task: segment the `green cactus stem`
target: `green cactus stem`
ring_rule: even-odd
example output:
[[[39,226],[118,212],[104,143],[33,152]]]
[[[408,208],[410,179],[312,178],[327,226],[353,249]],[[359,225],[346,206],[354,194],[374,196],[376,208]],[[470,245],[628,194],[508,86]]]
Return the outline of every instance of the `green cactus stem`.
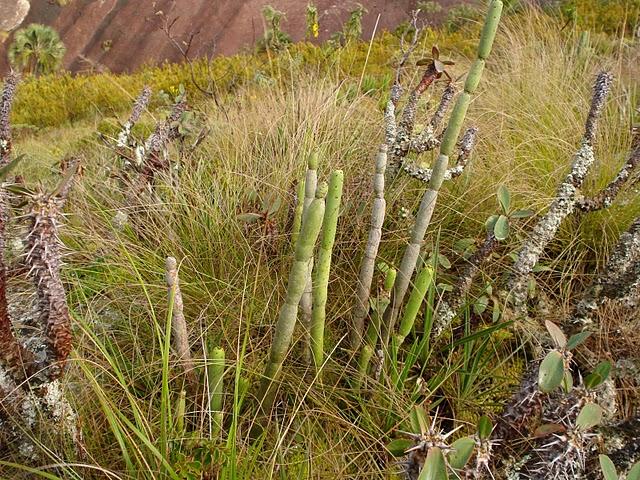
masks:
[[[355,381],[354,388],[359,389],[363,383],[367,375],[369,369],[369,365],[373,356],[374,350],[372,346],[368,344],[363,344],[358,361],[358,373]]]
[[[359,272],[356,297],[356,302],[352,322],[352,329],[350,333],[350,343],[354,353],[360,346],[364,329],[365,319],[369,310],[369,300],[375,265],[382,234],[382,226],[384,221],[386,209],[386,201],[384,197],[385,173],[387,158],[387,145],[381,145],[376,158],[376,168],[373,180],[374,196],[368,238]]]
[[[302,223],[302,219],[304,207],[305,186],[305,182],[306,181],[302,180],[298,182],[296,193],[294,216],[292,226],[291,243],[294,248],[297,243],[298,238],[300,231]]]
[[[324,338],[328,284],[332,253],[334,244],[341,200],[344,175],[340,169],[331,173],[322,228],[322,236],[315,266],[315,277],[313,281],[313,308],[311,324],[311,345],[316,371],[319,371],[324,361]]]
[[[285,302],[281,308],[275,328],[270,352],[257,398],[264,413],[270,412],[274,401],[275,393],[274,383],[277,378],[291,343],[296,322],[298,307],[305,287],[310,259],[312,258],[315,244],[321,228],[325,207],[324,197],[327,192],[327,184],[321,184],[316,190],[316,198],[312,201],[303,217],[303,224],[296,248],[294,262],[290,272]]]
[[[208,385],[208,407],[211,423],[211,437],[216,438],[222,430],[224,418],[223,403],[224,398],[223,394],[225,363],[225,351],[221,348],[210,345],[208,351],[208,363],[206,368]]]
[[[174,433],[176,440],[179,440],[184,438],[186,432],[185,425],[186,403],[186,390],[181,390],[176,405],[174,416],[175,417],[174,424],[175,424]]]
[[[301,322],[303,326],[303,359],[306,363],[310,363],[311,357],[310,338],[313,304],[313,296],[312,275],[314,260],[313,255],[309,261],[304,291],[300,303],[301,317]],[[308,165],[304,184],[305,186],[303,213],[304,217],[315,196],[318,183],[317,175],[318,161],[318,154],[315,152],[308,157]]]
[[[473,94],[479,82],[485,62],[491,50],[501,15],[503,4],[501,0],[492,0],[486,18],[478,48],[477,57],[471,68],[465,83],[464,90],[457,100],[445,131],[440,147],[440,153],[434,164],[428,187],[423,196],[411,235],[410,242],[406,249],[399,269],[398,276],[392,294],[390,308],[386,310],[383,326],[386,330],[384,334],[384,343],[387,345],[415,269],[422,245],[434,211],[438,194],[447,170],[449,158],[456,144]]]
[[[434,273],[432,265],[425,265],[416,276],[415,284],[405,308],[404,314],[397,334],[395,344],[399,348],[411,331],[415,322],[416,317],[428,289],[434,278]]]

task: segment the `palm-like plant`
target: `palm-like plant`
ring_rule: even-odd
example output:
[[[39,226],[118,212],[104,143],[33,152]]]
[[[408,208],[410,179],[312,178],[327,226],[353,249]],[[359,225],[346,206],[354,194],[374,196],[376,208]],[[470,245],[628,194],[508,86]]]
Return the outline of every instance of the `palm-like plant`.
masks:
[[[26,27],[16,31],[13,42],[9,48],[8,54],[10,61],[14,68],[37,75],[52,73],[59,68],[66,51],[66,49],[57,32],[51,27],[39,24],[31,24]]]

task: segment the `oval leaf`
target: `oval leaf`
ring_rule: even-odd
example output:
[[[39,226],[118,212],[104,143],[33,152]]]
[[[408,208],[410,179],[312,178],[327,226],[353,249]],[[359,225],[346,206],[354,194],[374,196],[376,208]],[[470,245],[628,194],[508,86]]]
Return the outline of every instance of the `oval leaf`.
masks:
[[[262,215],[255,213],[244,213],[246,214],[241,214],[237,216],[237,219],[243,222],[249,223],[253,223],[261,219]]]
[[[604,480],[618,480],[618,474],[616,470],[615,466],[611,460],[607,455],[599,455],[599,461],[601,468],[603,474]]]
[[[390,442],[386,447],[390,454],[395,457],[399,457],[403,456],[408,449],[414,446],[414,442],[409,439],[404,439],[395,439]]]
[[[591,336],[591,332],[584,331],[571,336],[568,341],[566,347],[569,351],[575,348],[585,341],[587,338]]]
[[[500,215],[496,221],[494,228],[494,235],[497,240],[504,240],[508,237],[509,233],[509,221],[508,217],[504,215]]]
[[[441,449],[437,447],[433,447],[429,451],[422,470],[417,480],[448,480],[447,468],[445,459]]]
[[[584,431],[594,427],[595,426],[600,424],[602,420],[603,411],[601,407],[594,403],[588,403],[583,406],[576,420],[576,428]]]
[[[463,469],[472,455],[475,445],[475,441],[469,437],[462,437],[451,444],[452,451],[448,455],[449,465],[453,468],[457,470]]]
[[[547,320],[545,323],[546,328],[555,344],[562,349],[566,347],[567,341],[566,337],[560,328],[554,323]]]
[[[496,222],[499,217],[498,215],[491,215],[485,222],[486,231],[489,233],[489,232],[493,232]]]
[[[512,218],[518,219],[527,218],[533,216],[535,212],[532,210],[517,210],[510,214],[511,219]]]
[[[638,462],[631,468],[627,475],[626,480],[640,480],[640,462]]]
[[[482,416],[478,421],[477,428],[478,436],[481,440],[485,440],[490,438],[491,433],[493,429],[493,424],[488,416]]]
[[[589,389],[595,388],[601,384],[609,377],[611,369],[611,363],[607,361],[603,361],[597,365],[593,372],[586,377],[584,381],[585,387]]]
[[[553,350],[546,355],[539,368],[538,385],[539,389],[544,393],[549,393],[562,384],[564,376],[564,359],[561,353],[557,350]]]
[[[502,185],[498,188],[497,196],[499,204],[502,209],[503,213],[507,214],[509,212],[511,204],[511,198],[510,193],[506,186]]]

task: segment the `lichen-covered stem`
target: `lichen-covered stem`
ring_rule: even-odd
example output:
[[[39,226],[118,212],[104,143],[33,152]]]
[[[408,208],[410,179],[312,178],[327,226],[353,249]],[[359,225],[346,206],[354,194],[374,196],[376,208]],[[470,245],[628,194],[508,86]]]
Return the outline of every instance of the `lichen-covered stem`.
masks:
[[[188,108],[186,96],[182,96],[173,106],[169,115],[165,120],[158,123],[155,130],[148,138],[144,146],[140,176],[141,185],[138,186],[139,189],[153,183],[157,172],[166,171],[170,165],[166,157],[167,144],[178,137],[179,133],[175,124],[181,119],[182,115]]]
[[[472,95],[475,91],[480,80],[486,59],[490,53],[498,26],[503,4],[501,0],[493,0],[489,7],[478,48],[477,57],[468,74],[462,94],[458,97],[440,146],[440,154],[434,163],[433,170],[428,187],[423,196],[411,235],[410,242],[405,251],[400,267],[392,295],[390,308],[387,309],[383,326],[385,330],[384,341],[387,346],[390,334],[393,329],[413,274],[435,206],[439,190],[442,184],[447,167],[449,158],[457,141]]]
[[[27,377],[35,373],[35,368],[33,356],[30,351],[23,348],[14,335],[8,310],[7,293],[7,268],[4,260],[5,240],[6,227],[9,217],[6,192],[4,186],[0,186],[0,367],[4,367],[12,376],[15,381],[21,382]],[[10,114],[13,101],[19,81],[18,73],[11,72],[5,80],[2,95],[0,99],[0,169],[10,164],[12,143],[10,123]]]
[[[311,361],[310,335],[313,305],[313,295],[312,274],[314,263],[313,255],[309,260],[308,269],[304,290],[300,301],[301,321],[303,328],[303,360],[307,363]],[[318,154],[315,152],[308,157],[307,170],[304,184],[305,191],[304,195],[303,214],[303,219],[315,197],[318,183],[317,175],[318,161]]]
[[[468,162],[472,150],[475,145],[478,129],[475,127],[469,127],[461,139],[459,152],[455,167],[448,168],[444,175],[444,180],[451,180],[460,176],[463,172]],[[403,167],[404,171],[412,177],[425,182],[429,182],[433,173],[433,169],[420,167],[414,163],[404,162]]]
[[[13,103],[20,77],[18,73],[12,71],[5,79],[2,95],[0,98],[0,168],[5,166],[9,163],[12,149],[12,140],[10,124],[10,115]]]
[[[148,105],[152,92],[149,86],[145,86],[135,101],[133,105],[132,111],[130,116],[123,126],[117,137],[117,148],[127,148],[130,144],[131,131]]]
[[[386,202],[384,197],[385,173],[387,158],[387,145],[381,145],[376,158],[376,169],[373,181],[374,198],[371,216],[369,233],[359,273],[356,291],[356,304],[354,310],[350,335],[351,348],[356,352],[361,344],[365,320],[369,310],[369,300],[375,265],[382,234],[382,226],[384,222],[386,207]]]
[[[210,345],[208,351],[207,379],[208,383],[208,409],[212,427],[212,438],[216,438],[220,434],[223,424],[223,402],[224,398],[223,394],[225,362],[225,351],[221,348]]]
[[[525,314],[524,309],[527,298],[527,286],[529,275],[549,242],[554,238],[559,227],[563,220],[574,211],[578,189],[580,189],[589,170],[594,161],[594,154],[592,144],[596,132],[597,122],[612,82],[612,75],[607,72],[603,72],[598,75],[595,84],[591,105],[586,124],[581,146],[574,156],[572,168],[558,189],[554,200],[551,204],[548,211],[537,223],[520,250],[508,283],[508,287],[513,305],[517,313],[521,316]]]
[[[313,308],[311,324],[311,348],[316,370],[319,371],[324,361],[324,338],[326,311],[328,284],[332,254],[336,232],[342,193],[344,175],[341,170],[337,170],[332,173],[330,178],[322,227],[322,236],[317,256],[318,260],[315,264],[315,277],[313,283]]]
[[[327,190],[326,184],[322,184],[317,188],[316,197],[309,206],[303,220],[302,230],[296,246],[295,257],[290,273],[285,301],[280,311],[276,325],[269,356],[257,398],[263,412],[267,413],[271,410],[275,394],[274,383],[280,371],[290,345],[295,327],[299,304],[302,296],[306,281],[309,262],[313,254],[315,244],[321,228],[325,207],[324,200]]]
[[[187,326],[183,309],[183,301],[178,273],[178,266],[175,257],[167,257],[166,262],[166,280],[168,288],[168,294],[169,304],[173,306],[171,311],[172,317],[171,322],[172,341],[174,349],[179,360],[186,375],[191,379],[193,375],[193,362],[190,350]]]
[[[631,225],[629,229],[621,235],[619,240],[610,255],[609,259],[602,272],[577,304],[575,312],[570,320],[572,326],[581,328],[585,326],[593,328],[594,317],[599,308],[606,299],[613,300],[625,306],[634,306],[640,304],[640,216]]]
[[[589,198],[579,198],[576,202],[576,207],[583,212],[589,212],[598,210],[609,207],[623,187],[631,177],[632,174],[640,163],[640,128],[636,128],[634,132],[631,150],[627,160],[616,176],[603,190],[593,197]]]

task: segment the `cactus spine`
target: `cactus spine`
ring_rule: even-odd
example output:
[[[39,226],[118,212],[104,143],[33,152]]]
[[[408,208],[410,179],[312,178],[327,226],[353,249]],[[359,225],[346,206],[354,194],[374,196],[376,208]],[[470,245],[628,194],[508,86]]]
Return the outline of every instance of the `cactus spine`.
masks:
[[[387,345],[415,269],[423,241],[434,210],[439,190],[443,182],[445,173],[447,169],[449,157],[453,151],[460,133],[472,95],[475,91],[480,80],[486,59],[490,53],[498,26],[502,10],[503,2],[499,0],[493,0],[489,7],[478,48],[477,57],[469,72],[465,83],[464,90],[458,98],[453,110],[440,147],[440,153],[433,167],[433,171],[428,187],[423,196],[412,232],[410,242],[406,249],[400,266],[398,278],[394,286],[391,299],[391,304],[385,314],[383,342]]]
[[[210,346],[208,354],[209,362],[207,366],[208,394],[208,407],[211,423],[211,437],[216,438],[222,430],[223,422],[223,392],[224,380],[225,358],[225,353],[222,348]]]
[[[285,302],[280,311],[276,325],[269,356],[258,396],[258,400],[261,404],[263,412],[267,413],[271,410],[275,394],[273,384],[278,375],[291,343],[300,301],[305,287],[309,265],[320,230],[325,208],[324,197],[327,192],[327,184],[321,184],[317,189],[315,199],[311,202],[303,219],[303,224],[295,252],[295,259],[290,272]]]
[[[376,158],[376,169],[373,181],[374,192],[375,196],[372,209],[369,234],[358,278],[356,307],[353,318],[353,328],[351,332],[351,347],[355,351],[359,348],[364,330],[364,324],[369,308],[369,300],[376,259],[382,235],[382,226],[384,221],[386,208],[386,201],[384,197],[385,175],[387,160],[387,145],[381,145]]]
[[[326,201],[326,205],[322,227],[322,237],[318,254],[318,260],[315,267],[315,275],[313,283],[313,308],[311,324],[311,348],[316,370],[320,369],[324,360],[324,337],[326,310],[327,294],[332,252],[334,244],[341,200],[344,174],[341,170],[336,170],[331,174]]]
[[[304,291],[300,302],[300,306],[302,317],[302,323],[304,330],[304,344],[303,357],[307,364],[310,360],[310,345],[309,341],[312,315],[313,301],[312,274],[314,262],[313,255],[309,259]],[[308,157],[308,166],[304,186],[303,220],[315,196],[318,182],[317,178],[318,156],[315,152]]]

